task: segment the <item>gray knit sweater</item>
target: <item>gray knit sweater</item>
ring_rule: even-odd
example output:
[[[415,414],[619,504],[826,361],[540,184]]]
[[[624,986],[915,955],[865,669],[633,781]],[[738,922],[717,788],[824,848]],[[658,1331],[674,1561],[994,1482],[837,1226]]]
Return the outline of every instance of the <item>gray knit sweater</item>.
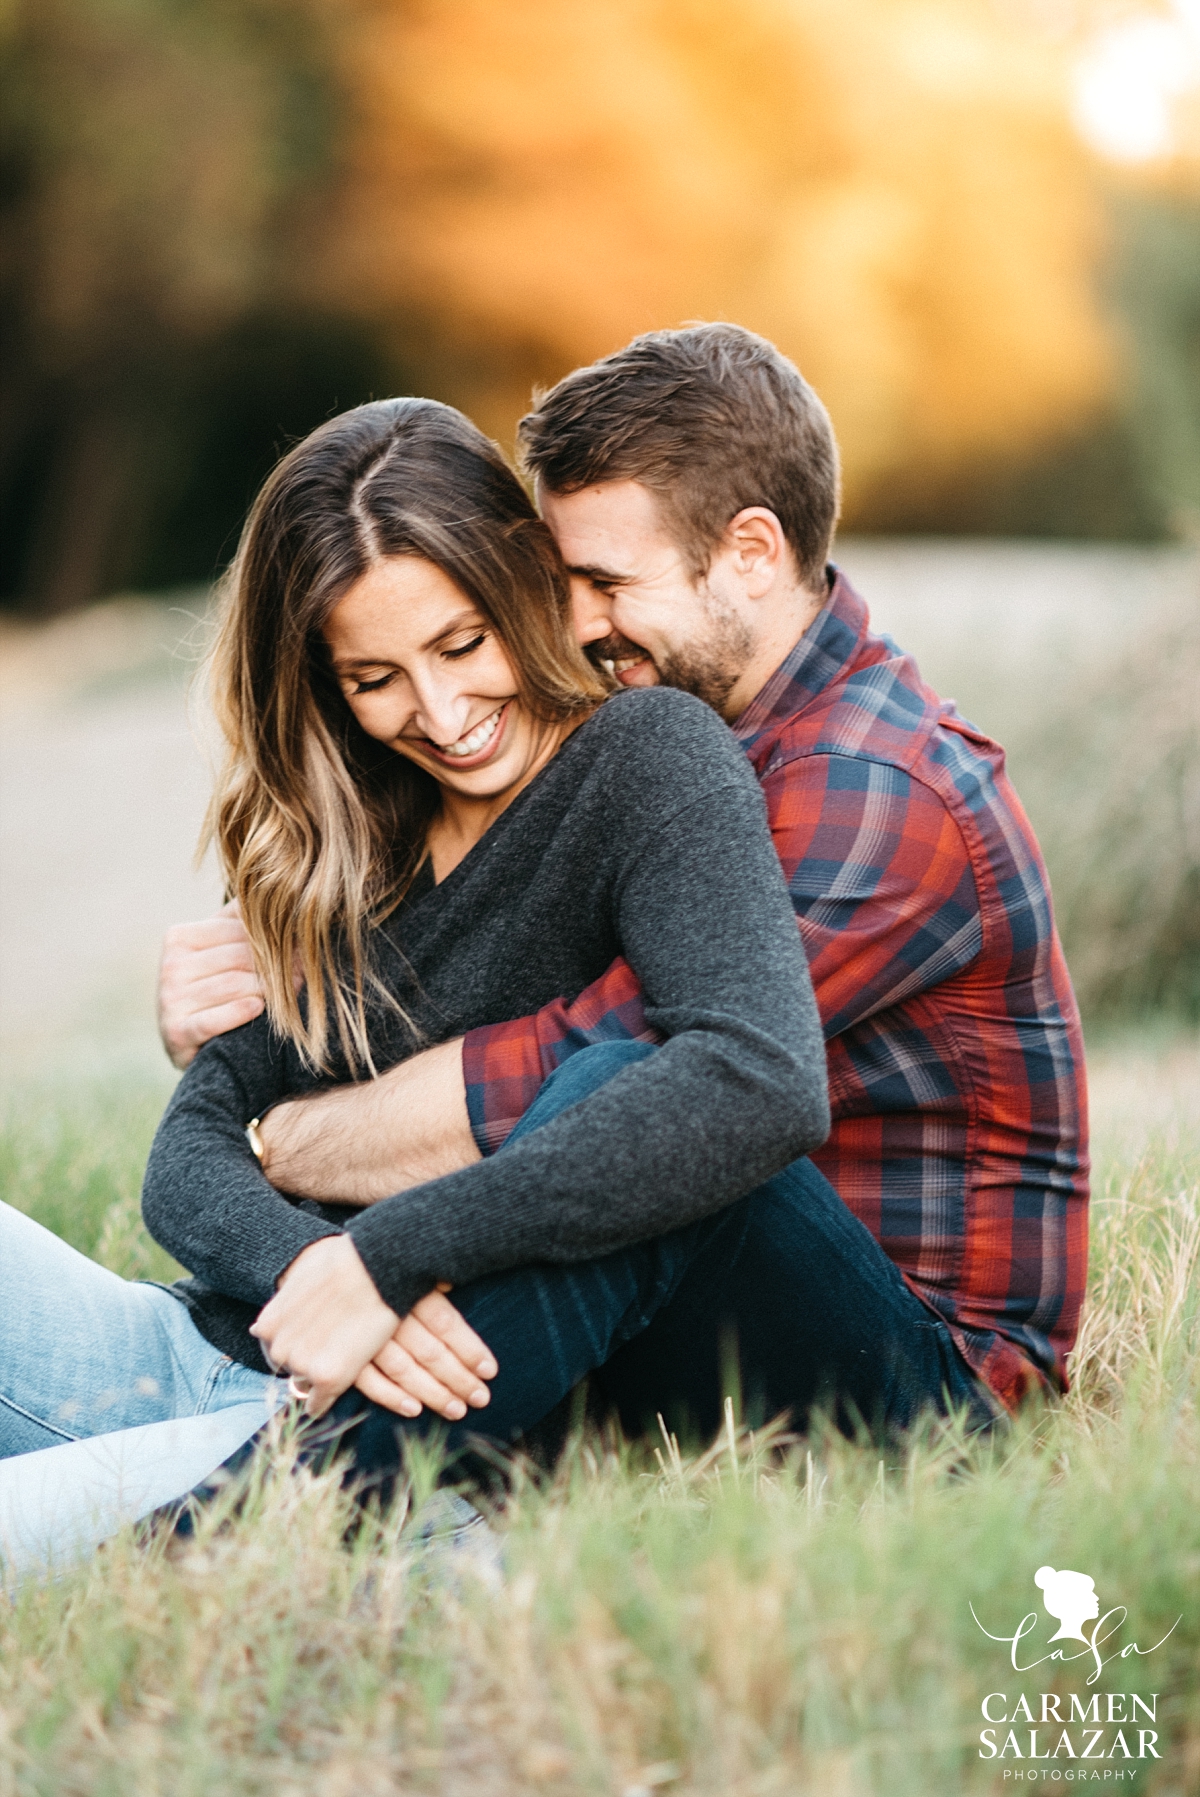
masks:
[[[573,998],[623,954],[642,982],[648,1021],[667,1039],[661,1050],[540,1130],[466,1169],[357,1211],[283,1197],[265,1179],[243,1133],[246,1121],[282,1097],[313,1089],[294,1049],[260,1019],[205,1046],[178,1086],[153,1142],[142,1199],[150,1233],[196,1275],[176,1288],[208,1340],[246,1365],[264,1366],[248,1326],[293,1258],[312,1241],[347,1227],[384,1300],[401,1315],[441,1279],[456,1285],[525,1263],[582,1261],[669,1231],[727,1204],[824,1140],[829,1123],[823,1043],[802,946],[752,770],[728,729],[699,701],[668,688],[614,695],[578,730],[442,883],[425,874],[378,936],[381,973],[423,1033],[419,1041],[393,1013],[372,1018],[372,1043],[380,1069],[477,1026],[523,1016],[557,997]]]

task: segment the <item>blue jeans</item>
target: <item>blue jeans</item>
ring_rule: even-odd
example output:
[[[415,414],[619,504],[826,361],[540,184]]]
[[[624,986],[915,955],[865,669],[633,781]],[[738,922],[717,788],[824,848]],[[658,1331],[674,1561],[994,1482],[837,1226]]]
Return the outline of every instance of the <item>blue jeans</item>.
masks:
[[[165,1287],[125,1280],[97,1265],[22,1213],[0,1203],[0,1459],[136,1426],[213,1413],[237,1404],[273,1402],[277,1381],[228,1359],[201,1337],[185,1305]]]
[[[455,1290],[453,1301],[496,1356],[500,1368],[487,1409],[440,1428],[452,1459],[481,1438],[503,1447],[536,1427],[585,1379],[591,1379],[593,1405],[615,1413],[631,1434],[653,1426],[659,1411],[678,1429],[712,1434],[732,1380],[740,1389],[744,1415],[760,1421],[786,1411],[800,1427],[818,1404],[848,1433],[864,1426],[879,1435],[901,1433],[923,1413],[965,1409],[970,1428],[988,1428],[1000,1409],[963,1360],[946,1326],[911,1293],[893,1263],[811,1162],[804,1158],[713,1216],[656,1239],[574,1266],[533,1266],[488,1277]],[[516,1140],[587,1097],[623,1067],[657,1051],[644,1043],[611,1043],[580,1050],[551,1076],[508,1140]],[[402,1438],[426,1431],[435,1419],[399,1420],[350,1392],[330,1415],[358,1473],[383,1479],[396,1470]]]
[[[187,1492],[232,1455],[286,1401],[283,1383],[232,1362],[203,1340],[183,1303],[160,1286],[126,1281],[98,1266],[26,1216],[0,1203],[0,1561],[15,1568],[62,1559],[103,1539],[120,1526]]]

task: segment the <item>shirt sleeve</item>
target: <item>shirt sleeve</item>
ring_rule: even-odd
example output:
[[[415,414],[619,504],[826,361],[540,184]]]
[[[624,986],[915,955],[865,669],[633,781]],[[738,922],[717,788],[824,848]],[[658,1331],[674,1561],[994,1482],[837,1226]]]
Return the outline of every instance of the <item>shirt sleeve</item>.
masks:
[[[154,1138],[143,1184],[142,1207],[146,1226],[153,1238],[199,1279],[232,1297],[262,1305],[274,1294],[278,1277],[303,1249],[319,1238],[341,1232],[311,1207],[283,1197],[266,1179],[246,1137],[244,1123],[298,1087],[291,1056],[263,1016],[209,1043],[194,1059],[174,1093]]]
[[[827,1041],[870,1016],[943,982],[971,964],[982,948],[982,924],[975,880],[962,832],[941,798],[922,782],[889,764],[834,754],[800,756],[771,773],[763,783],[773,838],[797,917]]]
[[[823,1046],[801,946],[753,781],[737,779],[654,830],[621,882],[617,934],[629,968],[641,984],[644,1023],[665,1040],[662,1049],[518,1143],[448,1177],[402,1192],[357,1215],[346,1227],[385,1300],[401,1314],[441,1279],[456,1284],[522,1264],[587,1260],[681,1226],[729,1203],[825,1139],[828,1115]]]

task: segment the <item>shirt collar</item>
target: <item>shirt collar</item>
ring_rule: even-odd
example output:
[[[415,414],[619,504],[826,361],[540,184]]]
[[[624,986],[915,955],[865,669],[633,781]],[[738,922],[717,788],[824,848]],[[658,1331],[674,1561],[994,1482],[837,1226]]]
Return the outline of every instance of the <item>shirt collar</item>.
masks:
[[[733,724],[733,731],[748,753],[752,752],[764,736],[800,712],[830,685],[855,658],[868,629],[868,608],[840,570],[830,563],[832,584],[828,599],[815,620]]]

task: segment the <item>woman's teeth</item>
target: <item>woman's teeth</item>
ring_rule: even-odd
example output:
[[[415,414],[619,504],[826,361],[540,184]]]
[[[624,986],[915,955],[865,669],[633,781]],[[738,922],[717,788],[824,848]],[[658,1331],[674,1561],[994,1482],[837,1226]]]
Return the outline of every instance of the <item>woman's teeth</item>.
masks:
[[[501,706],[473,730],[450,745],[440,748],[440,752],[444,755],[456,758],[465,758],[480,752],[492,738],[498,726],[504,706]]]

